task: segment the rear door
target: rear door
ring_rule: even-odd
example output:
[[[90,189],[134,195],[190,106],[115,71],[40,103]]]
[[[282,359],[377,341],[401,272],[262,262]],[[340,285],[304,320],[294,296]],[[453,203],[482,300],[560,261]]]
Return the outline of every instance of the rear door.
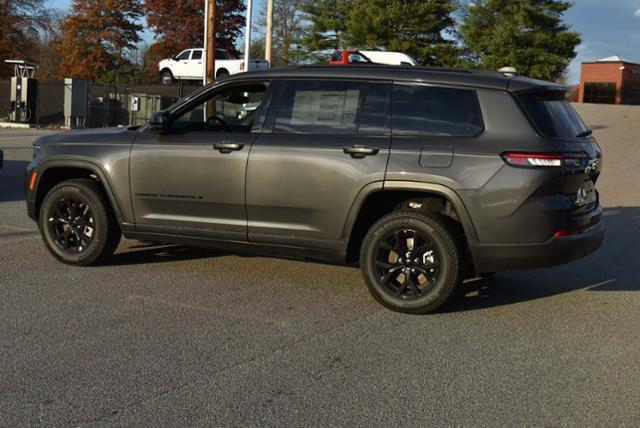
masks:
[[[254,242],[296,244],[304,245],[312,241],[316,247],[334,247],[342,237],[345,221],[357,195],[368,183],[383,182],[390,146],[389,121],[390,84],[383,82],[302,79],[284,81],[271,111],[262,135],[252,148],[247,169],[247,207],[249,240]]]

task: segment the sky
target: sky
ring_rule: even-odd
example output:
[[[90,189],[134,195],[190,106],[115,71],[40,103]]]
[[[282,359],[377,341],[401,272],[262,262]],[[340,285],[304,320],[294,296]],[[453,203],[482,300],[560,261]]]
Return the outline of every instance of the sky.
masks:
[[[577,49],[577,56],[572,62],[569,69],[569,83],[578,83],[580,76],[580,63],[618,55],[631,61],[640,63],[640,0],[574,0],[574,5],[565,15],[565,22],[574,29],[582,34],[582,42]],[[49,7],[67,10],[72,0],[49,0]],[[254,22],[258,15],[257,11],[264,7],[265,0],[254,0]],[[143,38],[147,41],[153,41],[153,34],[146,32]]]

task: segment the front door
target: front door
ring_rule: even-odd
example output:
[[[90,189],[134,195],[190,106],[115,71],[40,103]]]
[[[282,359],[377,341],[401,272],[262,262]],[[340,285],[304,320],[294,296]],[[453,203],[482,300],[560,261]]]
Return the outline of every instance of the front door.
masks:
[[[170,112],[170,129],[165,133],[156,133],[145,129],[134,143],[131,155],[131,191],[137,231],[152,232],[246,241],[247,223],[245,204],[245,180],[247,160],[251,146],[259,134],[254,120],[260,113],[269,85],[265,81],[239,84],[229,84],[215,90],[206,92]]]

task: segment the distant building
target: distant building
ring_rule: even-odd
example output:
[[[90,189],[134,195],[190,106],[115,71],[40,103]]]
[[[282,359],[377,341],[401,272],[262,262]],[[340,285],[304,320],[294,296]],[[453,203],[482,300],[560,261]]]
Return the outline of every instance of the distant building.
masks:
[[[640,104],[640,64],[632,62],[618,56],[613,56],[593,62],[582,63],[581,80],[579,91],[579,102],[590,103],[617,104]]]

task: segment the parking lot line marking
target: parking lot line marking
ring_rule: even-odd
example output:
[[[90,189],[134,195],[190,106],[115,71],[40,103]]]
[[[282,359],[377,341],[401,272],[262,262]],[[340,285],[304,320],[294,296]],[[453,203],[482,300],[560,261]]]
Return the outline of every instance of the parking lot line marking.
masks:
[[[245,321],[250,320],[258,321],[258,319],[250,316],[244,316],[234,313],[223,312],[218,309],[220,308],[212,308],[171,301],[165,299],[139,295],[129,295],[129,301],[138,300],[151,305],[162,305],[172,307],[178,309],[183,309],[204,312],[214,315],[219,315],[228,318]],[[283,326],[287,323],[269,318],[261,315],[259,321],[264,323]]]
[[[0,245],[10,243],[14,243],[27,241],[39,238],[39,236],[31,236],[29,237],[18,238],[14,239],[4,240],[0,238]]]
[[[0,229],[6,229],[18,231],[27,232],[32,232],[36,233],[38,231],[37,230],[10,225],[0,224]]]

